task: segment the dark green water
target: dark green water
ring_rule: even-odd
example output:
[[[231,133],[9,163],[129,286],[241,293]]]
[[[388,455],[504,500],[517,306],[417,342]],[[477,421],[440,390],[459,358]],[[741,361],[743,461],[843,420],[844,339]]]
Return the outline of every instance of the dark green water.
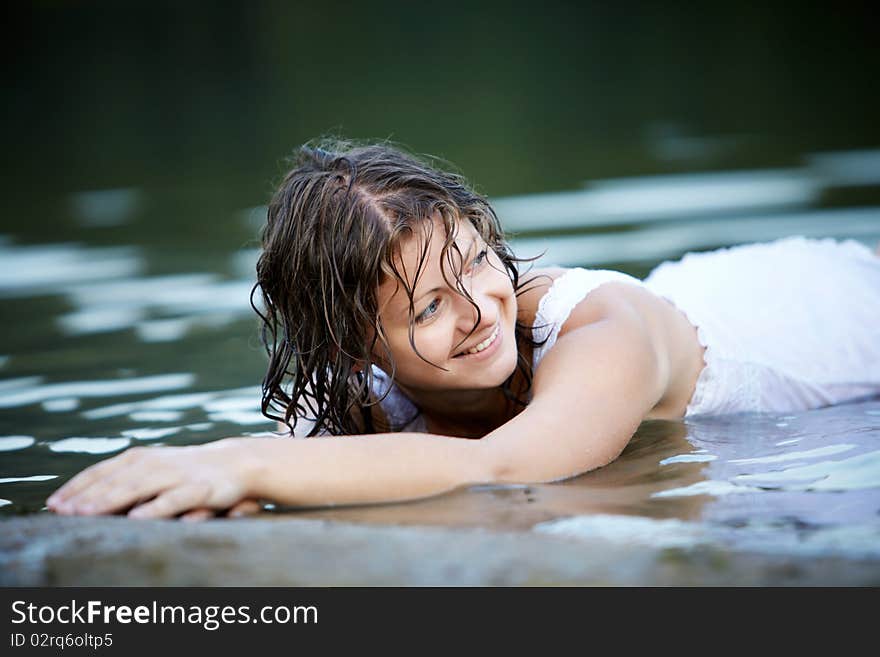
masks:
[[[40,512],[46,495],[68,476],[102,457],[138,442],[184,444],[273,428],[257,411],[264,362],[248,301],[260,214],[289,151],[304,141],[333,130],[354,138],[389,138],[453,161],[494,202],[525,256],[549,245],[557,263],[617,268],[640,277],[661,261],[695,250],[797,234],[880,243],[880,98],[876,89],[877,53],[864,15],[800,9],[796,16],[769,8],[627,10],[553,2],[532,13],[489,3],[476,13],[432,12],[406,4],[345,8],[279,3],[172,4],[121,8],[111,3],[35,3],[8,9],[3,133],[8,155],[1,185],[6,204],[0,223],[1,298],[0,415],[0,514]],[[710,447],[679,424],[645,427],[631,454],[652,435],[658,446],[601,478],[604,495],[628,502],[584,507],[550,487],[535,511],[508,521],[516,526],[587,510],[699,522],[701,514],[655,493],[693,485],[703,474],[691,464],[671,477],[660,461]],[[506,524],[492,508],[473,514],[488,500],[519,493],[471,491],[419,509],[421,521]],[[837,467],[851,474],[849,526],[876,536],[876,469],[857,460]],[[824,524],[833,499],[789,491],[797,499],[771,516]],[[877,410],[872,405],[852,411],[848,431],[877,434]],[[408,522],[406,514],[374,510],[345,519]],[[872,453],[867,439],[848,458]],[[749,516],[744,506],[729,515]]]

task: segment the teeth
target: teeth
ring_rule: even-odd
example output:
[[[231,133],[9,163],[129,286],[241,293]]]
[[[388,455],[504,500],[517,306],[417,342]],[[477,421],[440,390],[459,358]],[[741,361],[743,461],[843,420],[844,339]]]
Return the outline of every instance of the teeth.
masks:
[[[474,347],[466,351],[465,353],[472,354],[478,353],[488,347],[494,341],[497,336],[499,331],[499,327],[497,325],[490,337],[485,340]]]

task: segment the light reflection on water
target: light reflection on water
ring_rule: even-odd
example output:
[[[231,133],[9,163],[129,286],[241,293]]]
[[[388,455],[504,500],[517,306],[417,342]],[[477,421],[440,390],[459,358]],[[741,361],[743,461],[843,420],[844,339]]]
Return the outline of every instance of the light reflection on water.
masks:
[[[142,273],[143,263],[137,249],[124,247],[116,248],[86,247],[79,244],[15,245],[5,239],[0,242],[0,262],[4,263],[0,271],[0,298],[26,297],[57,293],[62,287],[76,283],[104,281],[123,276],[135,276]]]
[[[0,439],[0,451],[10,451],[20,449],[31,446],[36,440],[30,436],[2,436]]]
[[[101,398],[183,388],[192,384],[195,376],[188,373],[174,374],[100,381],[79,381],[60,383],[43,384],[39,377],[32,377],[9,382],[18,384],[0,392],[0,408],[19,407],[52,400],[63,399],[65,403],[61,410],[76,408],[69,400],[81,397],[94,397]]]
[[[259,435],[275,428],[259,411],[259,382],[264,360],[256,339],[256,322],[248,301],[257,251],[241,241],[230,244],[217,271],[192,271],[190,254],[200,247],[196,244],[169,268],[155,269],[155,255],[136,245],[113,247],[77,243],[18,245],[12,235],[0,240],[0,297],[31,305],[19,323],[7,325],[0,386],[0,513],[37,512],[55,487],[81,468],[136,443],[195,444],[234,434]],[[712,542],[748,549],[880,557],[880,399],[807,413],[644,423],[620,459],[596,472],[554,485],[477,487],[410,504],[298,511],[301,516],[363,522],[484,526],[680,547]],[[526,250],[549,246],[555,263],[603,267],[612,264],[640,276],[664,258],[680,257],[685,251],[795,234],[858,239],[874,248],[880,240],[880,207],[823,208],[818,201],[831,186],[878,186],[877,151],[812,156],[800,170],[607,181],[571,193],[499,199],[499,215],[519,231],[518,244]],[[79,221],[93,231],[135,221],[146,190],[112,190],[77,194],[71,201]],[[252,225],[260,209],[238,212],[239,225]],[[562,237],[547,234],[575,225],[590,229]]]

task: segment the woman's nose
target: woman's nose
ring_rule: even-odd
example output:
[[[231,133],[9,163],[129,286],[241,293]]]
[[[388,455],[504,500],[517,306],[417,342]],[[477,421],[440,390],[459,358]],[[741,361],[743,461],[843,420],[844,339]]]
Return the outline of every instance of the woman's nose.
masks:
[[[473,331],[478,334],[481,330],[491,328],[497,321],[497,311],[490,295],[476,293],[472,295],[472,302],[464,297],[459,297],[458,312],[458,327],[464,337]]]

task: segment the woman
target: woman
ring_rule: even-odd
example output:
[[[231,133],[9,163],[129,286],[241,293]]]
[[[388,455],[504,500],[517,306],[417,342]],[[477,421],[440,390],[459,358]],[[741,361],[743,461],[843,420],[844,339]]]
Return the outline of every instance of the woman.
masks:
[[[269,367],[263,386],[263,412],[303,439],[231,438],[200,446],[152,449],[135,448],[81,472],[47,500],[49,508],[64,514],[128,513],[131,517],[205,517],[217,510],[252,511],[258,498],[296,507],[411,500],[474,484],[550,482],[598,468],[617,458],[643,419],[678,419],[695,414],[808,409],[880,393],[880,260],[858,243],[793,239],[687,256],[680,262],[661,265],[644,282],[614,271],[548,268],[521,275],[490,205],[455,176],[385,144],[361,147],[337,144],[320,148],[304,147],[270,204],[257,271]]]

